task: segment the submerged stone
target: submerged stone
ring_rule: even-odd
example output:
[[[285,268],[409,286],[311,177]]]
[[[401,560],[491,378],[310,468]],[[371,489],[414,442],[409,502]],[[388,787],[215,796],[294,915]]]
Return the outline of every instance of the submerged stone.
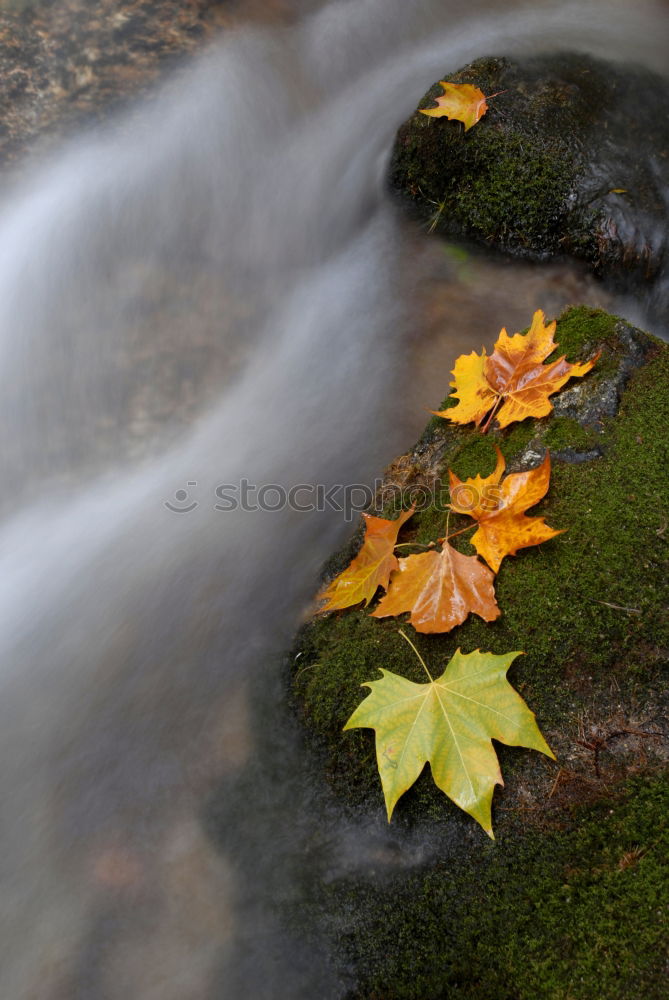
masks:
[[[489,102],[489,110],[479,123],[465,133],[461,123],[416,112],[399,128],[390,169],[390,184],[436,231],[473,240],[528,258],[543,259],[556,254],[571,255],[586,260],[597,274],[624,279],[635,288],[653,286],[659,309],[669,296],[666,275],[667,190],[669,178],[669,83],[648,71],[605,63],[582,54],[556,54],[519,61],[502,58],[484,58],[445,78],[453,82],[476,84],[486,94],[505,91]],[[442,91],[436,83],[420,101],[419,108],[430,107]]]
[[[0,168],[20,159],[40,141],[44,148],[86,125],[105,120],[127,102],[149,92],[167,70],[188,55],[202,48],[224,21],[226,3],[197,0],[184,4],[176,0],[67,0],[6,0],[0,4]]]

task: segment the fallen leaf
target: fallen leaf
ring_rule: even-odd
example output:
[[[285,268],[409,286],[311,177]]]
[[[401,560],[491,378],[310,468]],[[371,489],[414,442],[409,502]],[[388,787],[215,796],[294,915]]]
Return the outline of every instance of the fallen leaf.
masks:
[[[532,748],[554,758],[536,723],[534,715],[506,679],[506,673],[519,652],[496,655],[479,651],[463,654],[458,649],[439,678],[434,681],[420,656],[430,683],[415,683],[382,668],[382,678],[365,684],[371,692],[353,713],[344,729],[371,728],[375,730],[377,762],[389,821],[398,800],[414,783],[428,761],[436,784],[454,803],[473,817],[493,840],[491,809],[494,786],[503,782],[492,738],[507,745]]]
[[[506,464],[501,451],[497,446],[497,466],[489,477],[476,476],[463,482],[449,469],[451,508],[454,512],[468,515],[478,521],[479,526],[471,541],[478,553],[496,574],[505,555],[516,555],[518,549],[542,543],[562,532],[547,525],[543,517],[526,517],[525,512],[545,496],[548,490],[551,470],[550,457],[548,451],[541,466],[529,471],[509,475],[502,479]]]
[[[461,400],[456,407],[442,411],[432,411],[435,415],[445,417],[459,424],[466,424],[473,421],[478,426],[483,418],[492,408],[499,397],[486,381],[484,369],[486,358],[486,352],[484,347],[480,356],[474,352],[469,355],[462,355],[457,358],[453,371],[454,380],[450,385],[456,389],[455,395]]]
[[[566,361],[564,356],[549,364],[543,364],[557,346],[554,340],[556,322],[546,324],[543,310],[537,310],[534,314],[531,326],[527,334],[517,333],[510,337],[503,327],[490,357],[485,352],[459,357],[453,370],[455,378],[451,385],[455,389],[454,396],[460,402],[454,407],[432,413],[459,424],[474,422],[478,427],[488,414],[486,430],[495,414],[501,428],[524,418],[546,416],[553,408],[548,397],[554,394],[572,377],[581,377],[592,369],[600,354],[586,362],[573,364]]]
[[[398,518],[393,520],[362,514],[365,521],[365,533],[363,545],[358,554],[346,569],[340,574],[318,595],[318,599],[328,602],[319,610],[323,612],[343,609],[361,603],[369,604],[378,588],[387,586],[391,573],[398,568],[398,561],[394,554],[394,549],[400,528],[412,515],[414,511],[413,507],[408,511],[402,512]]]
[[[422,114],[432,117],[444,117],[461,121],[464,125],[466,131],[479,121],[488,109],[485,96],[479,88],[470,84],[457,84],[444,81],[439,81],[444,93],[436,99],[436,106],[428,109],[420,109]]]
[[[371,616],[381,618],[411,612],[410,622],[416,631],[424,633],[445,633],[463,622],[472,611],[486,621],[496,620],[501,613],[495,599],[493,580],[495,575],[474,556],[465,556],[445,542],[441,552],[431,551],[399,559],[399,569],[392,575],[387,593]]]

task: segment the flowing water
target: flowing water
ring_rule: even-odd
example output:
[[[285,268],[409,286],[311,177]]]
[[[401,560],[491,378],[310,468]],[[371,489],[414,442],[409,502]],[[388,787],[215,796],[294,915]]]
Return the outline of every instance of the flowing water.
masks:
[[[445,844],[398,837],[379,815],[353,827],[308,774],[293,723],[282,708],[281,657],[306,609],[324,559],[351,529],[337,510],[221,510],[219,486],[366,483],[413,438],[446,387],[448,363],[459,351],[493,337],[500,325],[523,326],[535,305],[554,311],[571,299],[612,300],[578,270],[474,261],[469,275],[455,274],[438,243],[419,239],[387,200],[383,180],[394,131],[433,80],[479,55],[572,47],[662,68],[661,7],[621,3],[535,4],[529,9],[434,0],[353,0],[327,4],[283,29],[248,28],[223,38],[143,108],[64,149],[56,161],[27,168],[21,185],[7,194],[0,219],[0,364],[3,376],[0,429],[4,473],[0,531],[0,793],[2,805],[0,993],[8,998],[188,1000],[340,997],[356,975],[328,954],[326,926],[314,925],[307,945],[281,915],[299,909],[318,883],[348,873],[363,879],[384,866],[412,866]],[[613,305],[642,321],[644,303]]]

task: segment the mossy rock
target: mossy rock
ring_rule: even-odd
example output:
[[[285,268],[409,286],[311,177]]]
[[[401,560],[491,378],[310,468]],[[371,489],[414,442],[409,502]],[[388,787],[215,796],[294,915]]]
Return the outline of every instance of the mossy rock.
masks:
[[[631,779],[619,793],[576,811],[571,828],[542,834],[532,831],[521,839],[503,839],[475,850],[466,842],[458,848],[446,841],[438,861],[411,871],[399,871],[364,882],[343,878],[325,885],[320,896],[295,922],[303,926],[329,920],[330,940],[342,966],[353,972],[355,985],[346,995],[347,1000],[637,1000],[662,1000],[666,995],[667,860],[669,837],[666,824],[658,823],[669,807],[669,783],[665,777]]]
[[[494,796],[495,845],[433,785],[428,767],[396,807],[392,824],[399,842],[420,834],[443,845],[425,870],[398,873],[389,861],[379,887],[340,881],[327,888],[325,906],[350,911],[353,925],[337,944],[363,977],[355,998],[464,997],[492,1000],[621,998],[662,995],[661,957],[657,947],[658,915],[662,854],[654,852],[667,803],[665,697],[662,681],[669,647],[668,586],[667,424],[669,420],[669,347],[605,312],[578,306],[559,317],[556,341],[572,362],[603,352],[594,370],[553,397],[554,413],[540,420],[529,419],[485,436],[434,417],[415,448],[388,468],[379,501],[387,515],[413,484],[429,484],[436,497],[450,467],[461,477],[493,471],[497,443],[511,471],[536,466],[550,446],[553,468],[549,494],[535,510],[565,534],[504,560],[495,584],[502,617],[491,624],[472,616],[448,635],[421,635],[402,624],[430,666],[439,672],[455,650],[526,651],[512,666],[509,678],[532,708],[558,762],[528,751],[497,746],[506,783]],[[371,618],[368,610],[356,609],[317,618],[303,629],[291,658],[293,700],[327,783],[353,817],[384,814],[372,730],[341,731],[365,692],[359,685],[379,677],[381,666],[420,682],[422,669],[398,633],[399,620]],[[427,543],[444,535],[443,503],[434,503],[407,521],[400,540]],[[330,576],[350,559],[351,549],[329,564]],[[463,552],[474,553],[466,540],[452,542]]]
[[[505,58],[483,58],[444,78],[454,82],[476,84],[486,95],[504,91],[489,102],[489,112],[465,134],[462,123],[415,113],[399,128],[390,169],[390,185],[440,232],[477,241],[534,260],[562,253],[586,260],[598,274],[625,278],[632,287],[657,285],[656,295],[667,297],[658,280],[666,269],[667,204],[664,194],[668,181],[669,121],[666,114],[669,83],[645,70],[608,64],[581,54],[556,54],[516,62]],[[432,107],[442,90],[437,82],[424,96],[418,108]]]
[[[434,417],[414,449],[387,468],[377,505],[390,517],[402,501],[408,507],[416,485],[429,492],[433,500],[405,524],[400,540],[425,544],[444,536],[447,468],[462,478],[493,471],[496,444],[503,450],[509,472],[538,466],[549,447],[553,466],[549,494],[532,512],[565,534],[504,560],[495,582],[502,616],[490,624],[474,616],[446,635],[422,635],[403,625],[424,657],[437,669],[456,650],[524,651],[509,673],[559,750],[585,709],[595,712],[601,724],[618,706],[639,711],[644,700],[656,707],[658,680],[669,650],[669,618],[666,613],[669,530],[666,427],[669,422],[669,346],[602,311],[579,306],[562,314],[555,339],[571,361],[602,353],[591,374],[570,383],[553,398],[553,414],[540,420],[529,419],[486,434]],[[345,801],[356,806],[380,799],[371,731],[342,732],[342,727],[363,695],[359,685],[378,676],[379,666],[420,681],[422,668],[398,633],[399,619],[375,619],[363,608],[314,618],[302,631],[294,654],[293,692],[307,729],[326,752],[328,777]],[[412,818],[438,815],[451,808],[427,780],[401,800],[397,811]],[[363,536],[358,528],[351,544],[327,564],[330,577],[349,562]],[[464,534],[452,543],[467,555],[475,553]],[[451,517],[450,532],[471,522]],[[537,758],[532,766],[542,772],[554,769]]]

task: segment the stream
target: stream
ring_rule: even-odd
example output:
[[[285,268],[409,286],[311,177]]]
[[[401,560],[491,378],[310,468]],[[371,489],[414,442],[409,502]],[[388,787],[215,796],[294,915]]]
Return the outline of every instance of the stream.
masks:
[[[355,985],[355,969],[344,968],[328,946],[328,925],[346,914],[325,914],[304,933],[292,919],[323,883],[341,877],[368,879],[422,863],[449,848],[440,834],[399,835],[379,813],[357,822],[344,818],[306,757],[296,722],[285,705],[282,659],[309,608],[324,560],[351,532],[351,521],[327,502],[306,512],[280,501],[298,483],[313,489],[370,483],[388,461],[410,445],[445,394],[454,356],[493,341],[502,325],[520,330],[538,307],[553,315],[574,300],[604,306],[649,329],[642,302],[618,298],[574,264],[529,265],[474,252],[464,257],[404,219],[385,191],[385,171],[395,131],[433,81],[480,55],[574,48],[664,69],[666,10],[661,4],[606,2],[462,5],[450,0],[335,0],[309,5],[287,26],[251,26],[226,34],[143,105],[66,145],[47,162],[28,163],[20,181],[0,195],[0,308],[1,350],[0,449],[4,470],[0,510],[0,795],[1,801],[0,994],[8,1000],[210,1000],[339,998]],[[240,497],[242,480],[256,488],[251,502],[231,508],[221,495]],[[263,485],[270,510],[251,509]]]

